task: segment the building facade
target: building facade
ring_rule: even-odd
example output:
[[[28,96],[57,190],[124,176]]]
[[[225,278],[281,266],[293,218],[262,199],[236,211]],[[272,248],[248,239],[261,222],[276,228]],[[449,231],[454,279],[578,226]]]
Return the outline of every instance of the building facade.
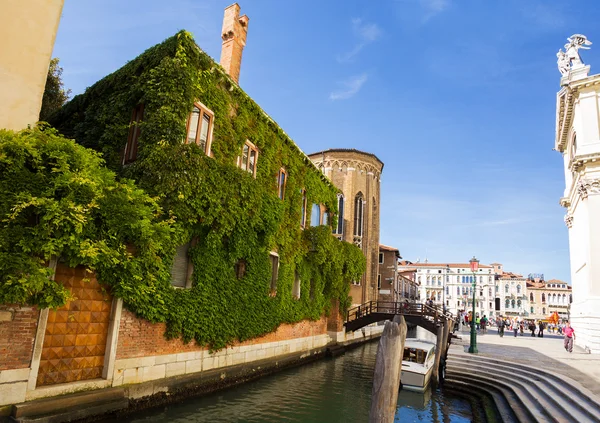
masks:
[[[340,191],[338,198],[339,219],[333,231],[342,240],[353,243],[361,248],[366,258],[366,271],[361,280],[354,282],[350,292],[353,304],[357,305],[373,300],[377,300],[378,295],[377,278],[379,267],[378,260],[379,252],[380,218],[380,189],[381,175],[384,164],[373,154],[351,149],[330,149],[308,155],[315,164],[333,183]]]
[[[531,280],[527,281],[528,311],[528,317],[534,319],[548,319],[555,311],[559,317],[564,320],[569,320],[570,306],[572,299],[572,289],[566,282],[554,279],[548,281],[540,280]]]
[[[73,300],[55,309],[0,303],[0,406],[79,391],[123,386],[125,397],[136,398],[175,390],[173,379],[187,374],[196,386],[212,379],[246,378],[234,369],[251,374],[267,367],[275,369],[291,357],[301,361],[325,353],[326,346],[339,341],[344,343],[381,333],[381,326],[345,334],[338,304],[347,300],[347,286],[360,275],[339,277],[362,262],[361,251],[351,244],[333,239],[327,211],[336,207],[338,189],[265,112],[236,83],[248,19],[240,16],[238,4],[225,9],[223,55],[235,77],[230,76],[197,46],[189,33],[182,31],[141,54],[69,102],[52,118],[57,129],[85,146],[101,151],[107,164],[117,173],[126,172],[145,191],[158,190],[170,204],[169,213],[181,217],[181,240],[172,232],[177,248],[164,247],[158,260],[172,271],[155,272],[156,279],[126,278],[136,298],[111,294],[120,289],[107,289],[105,281],[83,265],[73,267],[54,259],[52,279],[73,294]],[[376,229],[376,252],[371,262],[377,266],[379,213],[358,217],[369,235]],[[338,267],[327,273],[314,257],[331,262],[332,253],[341,251]],[[378,186],[365,182],[357,188],[371,198],[379,200]],[[162,302],[170,311],[159,316],[143,314]],[[173,315],[182,325],[165,336],[173,325]],[[144,245],[126,254],[143,255]],[[146,159],[160,156],[156,168]],[[363,237],[364,245],[371,247],[371,238]],[[170,176],[175,183],[161,186]],[[143,166],[143,177],[134,169]],[[153,294],[137,297],[142,290]],[[242,114],[253,116],[245,121]]]
[[[562,155],[564,168],[565,188],[560,204],[566,209],[565,220],[569,236],[571,279],[573,299],[570,315],[573,326],[577,332],[575,344],[592,352],[600,354],[600,115],[598,105],[600,101],[600,75],[589,75],[590,66],[584,65],[578,51],[581,46],[590,44],[582,35],[573,35],[565,47],[569,54],[559,51],[559,70],[563,76],[560,81],[561,89],[557,94],[556,111],[556,131],[554,149]]]
[[[527,287],[527,279],[519,275],[516,276],[504,274],[499,277],[495,282],[495,305],[494,307],[496,316],[500,315],[506,317],[518,318],[521,319],[529,317]]]
[[[419,295],[421,303],[431,298],[437,306],[445,306],[447,310],[454,314],[459,312],[472,310],[473,300],[473,283],[475,280],[475,303],[476,313],[480,316],[486,315],[487,317],[494,316],[494,283],[493,266],[480,264],[476,275],[471,272],[469,263],[413,263],[408,266],[416,269],[416,283],[420,290]],[[401,266],[402,271],[405,266]]]
[[[0,128],[20,130],[34,124],[38,121],[52,52],[63,6],[64,0],[46,0],[41,2],[34,0],[3,0],[0,4],[0,38],[4,41],[0,51],[0,109]]]
[[[378,298],[379,301],[386,301],[395,302],[399,300],[401,293],[398,284],[398,260],[401,258],[399,250],[395,248],[380,244],[379,248],[378,263],[378,274],[377,278]]]

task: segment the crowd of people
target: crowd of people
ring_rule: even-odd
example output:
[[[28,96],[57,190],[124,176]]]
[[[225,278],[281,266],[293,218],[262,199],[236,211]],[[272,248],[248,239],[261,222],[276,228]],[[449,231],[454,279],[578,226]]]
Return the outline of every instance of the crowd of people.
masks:
[[[531,337],[543,337],[545,332],[559,334],[564,336],[564,347],[566,351],[572,352],[575,335],[574,330],[568,321],[550,322],[545,322],[541,320],[521,319],[517,317],[499,316],[495,319],[490,320],[484,314],[481,318],[477,313],[474,320],[471,312],[463,312],[460,316],[461,322],[467,326],[475,325],[477,332],[486,333],[489,326],[497,326],[499,336],[503,337],[506,331],[512,332],[514,337],[523,336],[526,330],[531,332]]]

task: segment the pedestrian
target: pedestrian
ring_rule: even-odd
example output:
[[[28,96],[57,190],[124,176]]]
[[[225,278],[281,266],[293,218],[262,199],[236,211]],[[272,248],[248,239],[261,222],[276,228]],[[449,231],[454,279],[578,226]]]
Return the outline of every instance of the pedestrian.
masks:
[[[535,332],[536,326],[533,320],[529,322],[529,329],[531,332],[531,336],[534,337],[535,337]]]
[[[486,333],[486,329],[488,321],[488,320],[486,316],[487,315],[483,315],[482,319],[480,321],[480,325],[483,333]]]
[[[539,330],[538,333],[538,337],[543,337],[544,325],[542,321],[540,319],[538,326]]]
[[[572,353],[573,345],[573,343],[575,339],[575,333],[574,329],[570,326],[570,322],[567,322],[564,331],[564,346],[566,350],[570,353]]]
[[[505,325],[506,325],[504,319],[501,318],[498,325],[498,332],[500,337],[503,337],[504,333]]]
[[[518,332],[519,328],[518,322],[516,321],[513,322],[513,327],[514,337],[517,337]]]
[[[524,324],[522,320],[520,323],[519,321],[519,325],[520,335],[523,336],[524,330]]]

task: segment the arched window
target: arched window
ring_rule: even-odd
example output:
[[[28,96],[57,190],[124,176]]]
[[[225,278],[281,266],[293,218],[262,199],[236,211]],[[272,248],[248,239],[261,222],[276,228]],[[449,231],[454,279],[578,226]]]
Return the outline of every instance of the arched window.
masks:
[[[358,193],[355,198],[354,211],[354,236],[362,237],[363,233],[364,206],[364,202],[363,198],[362,193]]]
[[[517,285],[517,295],[520,295],[521,291],[521,285]]]
[[[442,285],[442,281],[441,277],[438,277],[437,282],[438,286],[441,286]]]
[[[505,286],[505,294],[508,294],[509,292],[509,286],[507,283]]]
[[[488,294],[489,297],[492,297],[492,289],[493,288],[489,287]]]
[[[460,283],[460,276],[456,276],[456,282],[459,283]]]
[[[546,307],[542,308],[542,314],[545,314],[546,312],[546,308],[544,308]]]
[[[310,225],[314,227],[315,226],[319,226],[321,222],[320,221],[320,207],[317,203],[312,205],[311,214],[311,218]]]
[[[460,288],[461,287],[457,286],[457,295],[460,295]]]
[[[328,225],[329,219],[329,214],[324,205],[322,208],[323,209],[322,218],[322,225]]]
[[[505,302],[505,308],[509,308],[510,304],[510,300],[508,299],[506,299]]]
[[[521,304],[522,305],[520,298],[518,301],[517,299],[517,307],[520,308],[521,308]]]
[[[530,293],[530,302],[534,302],[534,297],[533,293]]]
[[[511,308],[515,308],[515,300],[513,300],[515,299],[511,300]]]
[[[546,301],[545,293],[542,293],[541,297],[542,303],[545,303]]]
[[[426,285],[427,287],[430,283],[430,278],[428,275],[426,278]]]
[[[566,294],[563,294],[562,297],[562,304],[565,305],[566,305]]]
[[[344,197],[342,194],[338,194],[338,221],[336,226],[334,229],[333,233],[339,235],[343,235],[344,229]]]
[[[483,276],[480,276],[479,281],[481,283],[483,283]]]

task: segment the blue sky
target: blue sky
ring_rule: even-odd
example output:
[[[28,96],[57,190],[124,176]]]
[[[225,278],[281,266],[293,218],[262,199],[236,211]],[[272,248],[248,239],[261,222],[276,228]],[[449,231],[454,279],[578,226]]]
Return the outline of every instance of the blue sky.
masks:
[[[582,33],[600,44],[600,4],[593,1],[500,0],[381,0],[368,2],[353,0],[243,0],[238,3],[250,20],[239,85],[256,100],[307,153],[329,148],[355,148],[376,154],[385,164],[381,188],[381,243],[398,247],[405,259],[435,262],[465,262],[474,254],[484,263],[502,262],[507,270],[523,273],[545,273],[546,279],[555,278],[570,281],[567,230],[563,222],[564,210],[557,204],[564,188],[561,154],[554,152],[555,96],[560,86],[555,53],[572,33]],[[199,46],[218,61],[223,10],[233,0],[102,0],[66,0],[53,54],[61,60],[65,85],[76,94],[147,49],[183,28],[193,33]],[[584,61],[600,70],[600,46],[582,54]]]

